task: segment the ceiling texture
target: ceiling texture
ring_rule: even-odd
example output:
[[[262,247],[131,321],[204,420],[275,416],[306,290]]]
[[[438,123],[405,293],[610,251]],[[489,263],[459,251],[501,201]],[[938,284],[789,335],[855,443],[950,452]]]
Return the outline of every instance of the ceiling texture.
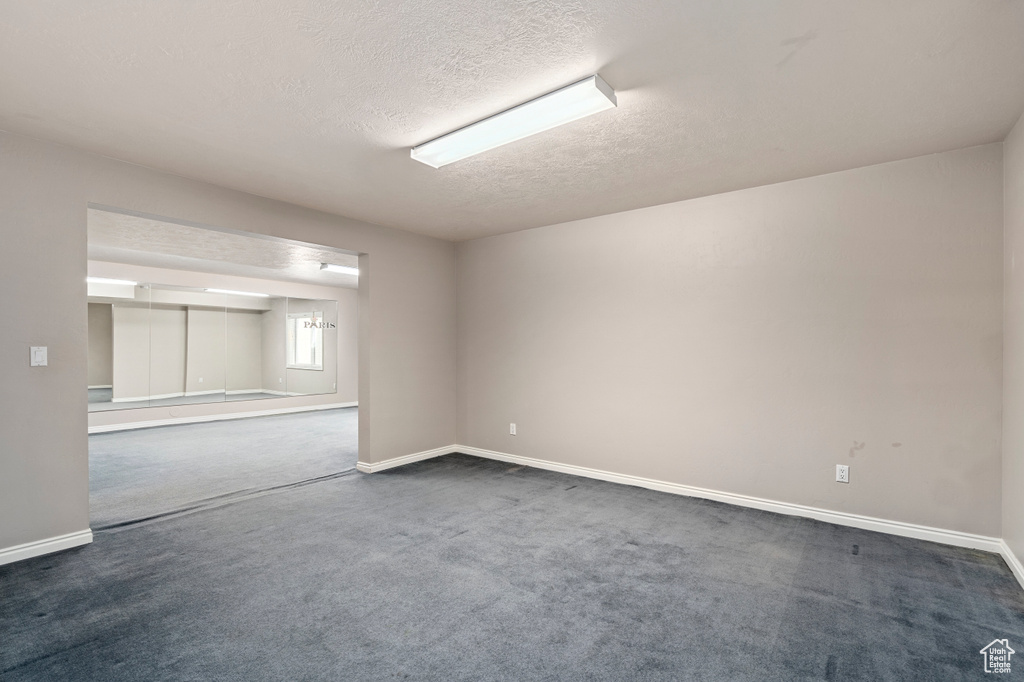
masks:
[[[1024,109],[1024,0],[423,0],[416,2],[293,0],[230,2],[107,0],[0,0],[0,129],[67,144],[169,172],[366,221],[453,240],[474,238],[1001,140]],[[410,147],[597,72],[617,91],[618,108],[436,170],[409,159]]]
[[[349,288],[358,288],[358,276],[320,270],[321,262],[358,268],[358,257],[325,247],[257,235],[186,225],[91,208],[87,210],[88,256],[90,260],[112,262],[189,271],[203,272]]]

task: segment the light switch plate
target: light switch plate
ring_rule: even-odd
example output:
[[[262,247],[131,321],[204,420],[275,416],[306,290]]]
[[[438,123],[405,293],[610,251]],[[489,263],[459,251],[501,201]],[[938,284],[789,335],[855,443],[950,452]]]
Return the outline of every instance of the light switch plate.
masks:
[[[30,347],[30,366],[47,366],[48,362],[47,357],[47,347],[43,346],[44,347]]]

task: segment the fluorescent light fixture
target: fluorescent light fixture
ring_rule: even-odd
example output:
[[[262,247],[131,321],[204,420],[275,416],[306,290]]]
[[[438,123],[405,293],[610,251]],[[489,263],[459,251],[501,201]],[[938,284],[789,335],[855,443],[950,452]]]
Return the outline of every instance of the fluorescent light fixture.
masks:
[[[259,297],[269,297],[269,295],[264,293],[259,293],[229,290],[209,288],[205,288],[205,292],[240,296]]]
[[[616,94],[601,77],[595,74],[589,77],[425,143],[411,149],[411,158],[436,168],[590,115],[617,106]]]
[[[87,277],[86,279],[87,283],[94,284],[126,285],[129,286],[138,286],[136,281],[117,279],[94,277]]]
[[[320,263],[320,270],[344,274],[358,276],[359,274],[359,269],[355,267],[344,266],[328,263]]]

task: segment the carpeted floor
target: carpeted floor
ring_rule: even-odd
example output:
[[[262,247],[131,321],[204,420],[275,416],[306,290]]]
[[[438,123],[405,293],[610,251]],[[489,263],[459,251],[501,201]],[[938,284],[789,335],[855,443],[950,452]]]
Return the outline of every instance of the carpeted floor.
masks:
[[[355,473],[235,499],[233,503],[101,532],[88,547],[0,568],[0,679],[7,680],[937,680],[984,679],[980,649],[997,636],[1024,645],[1024,593],[997,555],[902,538],[458,455],[452,455],[370,475]]]
[[[89,437],[90,467],[90,519],[93,530],[157,515],[172,513],[201,504],[214,504],[266,488],[289,484],[354,469],[358,455],[357,407],[304,413],[97,434]]]

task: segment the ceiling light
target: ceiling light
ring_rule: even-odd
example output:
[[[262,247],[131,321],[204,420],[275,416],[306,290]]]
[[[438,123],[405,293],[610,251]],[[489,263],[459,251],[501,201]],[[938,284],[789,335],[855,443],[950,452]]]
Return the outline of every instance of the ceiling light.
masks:
[[[320,270],[325,271],[357,276],[359,275],[359,269],[355,267],[345,266],[328,263],[320,263]]]
[[[131,286],[138,286],[136,281],[117,279],[94,277],[87,277],[86,279],[87,283],[94,284],[126,285]]]
[[[269,295],[264,293],[258,293],[230,290],[207,288],[204,290],[208,293],[214,293],[240,296],[261,297],[269,297]]]
[[[590,115],[617,106],[616,94],[599,75],[594,75],[571,85],[564,87],[410,149],[412,158],[436,168]]]

